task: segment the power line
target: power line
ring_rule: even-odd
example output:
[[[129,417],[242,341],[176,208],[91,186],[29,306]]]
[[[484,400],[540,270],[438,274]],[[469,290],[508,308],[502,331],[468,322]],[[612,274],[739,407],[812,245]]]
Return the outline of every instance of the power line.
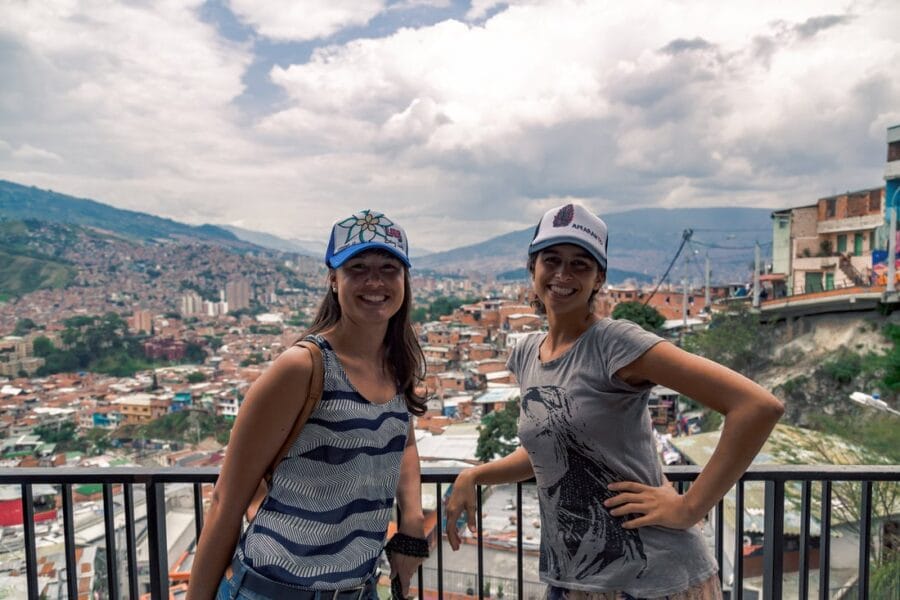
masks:
[[[747,246],[724,246],[712,243],[707,243],[695,240],[694,243],[708,248],[724,250],[751,250],[755,249],[755,245]],[[759,243],[759,247],[767,247],[772,245],[772,242],[768,242],[764,243]]]
[[[705,280],[705,272],[698,261],[693,259],[697,258],[698,252],[693,245],[693,240],[689,240],[688,245],[692,254],[690,254],[686,262],[693,265],[696,269],[699,275],[701,280]]]
[[[694,231],[715,232],[770,232],[772,228],[737,228],[733,229],[717,228],[693,228]]]
[[[658,283],[654,289],[645,301],[643,305],[646,306],[658,290],[661,285],[666,279],[673,266],[677,260],[686,244],[690,239],[693,234],[693,229],[685,229],[682,234],[682,241],[675,254],[675,255]]]

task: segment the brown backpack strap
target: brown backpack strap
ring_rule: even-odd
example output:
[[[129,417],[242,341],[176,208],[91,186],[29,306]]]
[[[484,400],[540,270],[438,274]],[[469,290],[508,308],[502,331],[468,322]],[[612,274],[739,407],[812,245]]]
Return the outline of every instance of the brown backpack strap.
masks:
[[[273,461],[267,469],[264,477],[266,482],[270,482],[276,466],[282,461],[317,405],[322,396],[324,381],[324,372],[322,352],[318,345],[311,341],[303,340],[294,345],[308,349],[312,359],[312,368],[307,397],[290,433]]]

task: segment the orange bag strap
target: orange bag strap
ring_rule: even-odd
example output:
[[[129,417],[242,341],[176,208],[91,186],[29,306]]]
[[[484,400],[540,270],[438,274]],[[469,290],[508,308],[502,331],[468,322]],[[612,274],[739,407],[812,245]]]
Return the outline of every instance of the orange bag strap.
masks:
[[[304,340],[294,344],[308,350],[312,358],[312,369],[307,397],[290,433],[273,461],[267,469],[264,478],[266,482],[270,482],[275,469],[284,458],[322,397],[324,382],[324,369],[322,352],[318,345],[313,342]]]

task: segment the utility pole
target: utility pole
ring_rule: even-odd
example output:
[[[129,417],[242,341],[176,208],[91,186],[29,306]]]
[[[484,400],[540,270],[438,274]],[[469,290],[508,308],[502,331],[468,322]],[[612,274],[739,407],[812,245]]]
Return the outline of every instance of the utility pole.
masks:
[[[682,310],[683,330],[686,331],[688,324],[688,317],[687,313],[688,309],[688,280],[686,276],[681,279],[682,281],[683,295]]]
[[[704,310],[709,314],[711,314],[711,272],[709,254],[707,250],[705,260],[705,295]]]
[[[889,226],[888,255],[887,259],[888,265],[888,269],[886,287],[886,294],[893,294],[896,290],[895,282],[896,272],[896,246],[897,216],[895,203],[897,197],[900,192],[900,187],[893,194],[890,203],[887,205],[890,212]]]
[[[760,255],[760,246],[758,240],[755,243],[755,257],[753,281],[753,290],[752,307],[758,309],[760,305],[760,264],[761,260]]]

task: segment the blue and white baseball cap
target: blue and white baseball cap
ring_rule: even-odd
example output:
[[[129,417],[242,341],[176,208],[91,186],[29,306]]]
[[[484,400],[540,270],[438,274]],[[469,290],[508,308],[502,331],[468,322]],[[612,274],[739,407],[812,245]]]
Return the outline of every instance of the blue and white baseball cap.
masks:
[[[573,204],[568,204],[550,210],[545,213],[535,230],[533,239],[529,246],[528,254],[531,255],[553,245],[569,243],[577,245],[585,249],[597,260],[601,269],[606,270],[607,264],[608,231],[606,223],[581,205]]]
[[[345,261],[362,252],[373,249],[382,249],[394,255],[409,268],[411,264],[408,257],[408,246],[405,231],[398,225],[386,217],[383,213],[366,208],[349,217],[334,223],[325,258],[326,264],[332,268],[339,268]]]

